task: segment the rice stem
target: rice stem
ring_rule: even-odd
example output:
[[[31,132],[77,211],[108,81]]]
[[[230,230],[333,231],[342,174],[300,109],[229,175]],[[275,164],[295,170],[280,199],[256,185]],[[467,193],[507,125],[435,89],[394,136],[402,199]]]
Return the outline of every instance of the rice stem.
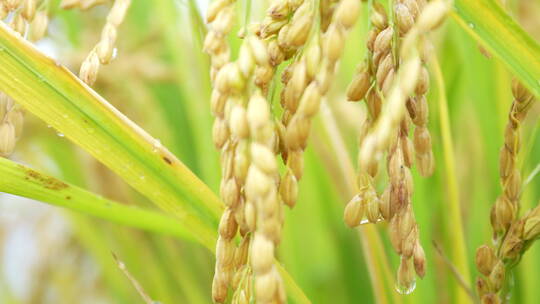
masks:
[[[443,75],[436,55],[434,54],[431,60],[431,64],[438,89],[439,111],[439,117],[443,150],[448,193],[448,217],[443,217],[445,221],[447,237],[450,242],[450,247],[452,248],[451,257],[451,261],[462,276],[465,283],[470,287],[470,274],[467,261],[467,252],[463,229],[461,205],[459,199],[459,192],[456,173],[456,164],[454,156],[454,150],[447,102]],[[455,288],[456,303],[472,303],[466,292],[461,288]]]

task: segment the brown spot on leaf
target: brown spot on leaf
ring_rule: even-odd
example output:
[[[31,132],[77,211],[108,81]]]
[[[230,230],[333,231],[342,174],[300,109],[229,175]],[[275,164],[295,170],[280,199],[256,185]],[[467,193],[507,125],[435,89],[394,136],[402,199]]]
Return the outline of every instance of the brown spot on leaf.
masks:
[[[172,164],[172,162],[168,157],[164,156],[162,157],[165,162],[170,165]]]
[[[45,188],[53,190],[62,190],[68,188],[69,186],[65,183],[55,178],[47,176],[45,176],[38,172],[31,169],[29,169],[25,168],[27,176],[26,178],[30,178],[36,181],[44,186]]]

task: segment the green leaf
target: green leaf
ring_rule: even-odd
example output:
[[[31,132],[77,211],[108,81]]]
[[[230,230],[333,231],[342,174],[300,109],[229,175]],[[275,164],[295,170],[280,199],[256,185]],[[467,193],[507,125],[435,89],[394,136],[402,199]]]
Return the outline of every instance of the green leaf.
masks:
[[[489,51],[503,62],[511,72],[523,82],[531,91],[535,96],[540,97],[540,45],[532,38],[509,16],[506,13],[496,1],[492,0],[455,0],[456,13],[453,15],[460,25]]]
[[[73,185],[4,158],[0,158],[0,173],[3,177],[0,181],[0,191],[29,198],[72,210],[123,225],[140,229],[174,236],[181,239],[192,241],[196,240],[191,230],[181,222],[176,219],[154,211],[150,211],[137,207],[119,203],[109,200]],[[202,244],[212,250],[214,243]]]
[[[31,112],[55,128],[84,149],[119,175],[129,184],[163,209],[177,216],[182,222],[195,230],[202,243],[211,243],[215,238],[215,229],[222,207],[218,197],[180,161],[156,140],[122,114],[65,68],[41,53],[2,23],[0,29],[0,89],[9,95]]]

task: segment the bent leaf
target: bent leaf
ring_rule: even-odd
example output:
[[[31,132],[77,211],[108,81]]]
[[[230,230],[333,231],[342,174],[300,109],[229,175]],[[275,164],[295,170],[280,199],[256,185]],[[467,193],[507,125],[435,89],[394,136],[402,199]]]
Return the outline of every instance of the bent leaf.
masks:
[[[493,0],[455,0],[456,13],[453,15],[460,25],[470,34],[505,64],[507,68],[527,86],[535,96],[540,97],[540,45],[532,38]]]
[[[27,109],[79,145],[120,176],[129,184],[164,210],[173,214],[186,224],[196,228],[203,243],[211,242],[214,238],[214,232],[221,209],[221,204],[217,196],[180,161],[156,140],[122,114],[65,68],[60,65],[37,50],[4,24],[0,24],[0,89]]]
[[[144,230],[170,235],[182,239],[192,241],[196,240],[192,231],[181,222],[166,215],[133,206],[126,205],[109,200],[78,187],[4,158],[0,158],[0,174],[4,178],[0,180],[0,191],[41,201],[56,206],[62,207],[85,214],[90,215],[119,224]],[[202,244],[212,249],[213,243]]]

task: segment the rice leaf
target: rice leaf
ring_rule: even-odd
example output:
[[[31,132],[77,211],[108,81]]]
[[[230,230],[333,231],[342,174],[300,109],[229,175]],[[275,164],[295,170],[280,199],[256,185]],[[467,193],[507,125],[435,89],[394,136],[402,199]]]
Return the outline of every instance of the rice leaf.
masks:
[[[507,68],[527,86],[535,96],[540,97],[540,45],[523,30],[502,8],[497,1],[491,0],[456,0],[455,3],[456,12],[453,16],[463,28],[477,40],[491,53],[505,64]]]

